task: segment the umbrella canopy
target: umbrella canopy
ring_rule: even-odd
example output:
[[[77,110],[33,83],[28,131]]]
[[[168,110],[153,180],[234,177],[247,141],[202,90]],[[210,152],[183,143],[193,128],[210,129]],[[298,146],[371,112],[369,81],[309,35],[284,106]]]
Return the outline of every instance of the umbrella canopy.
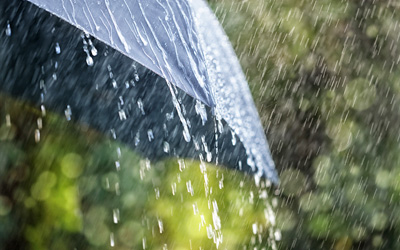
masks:
[[[1,25],[7,29],[0,37],[0,68],[1,90],[12,95],[29,101],[39,106],[64,113],[68,119],[73,119],[110,134],[151,158],[170,156],[199,157],[267,177],[275,182],[277,178],[265,137],[244,76],[236,57],[221,27],[206,4],[201,1],[166,1],[162,4],[158,1],[80,1],[76,3],[65,1],[32,0],[39,8],[29,3],[14,0],[8,3],[0,3]],[[72,26],[58,18],[68,21]]]
[[[92,35],[148,68],[174,84],[189,94],[210,106],[214,106],[213,98],[210,90],[208,77],[206,73],[202,51],[200,47],[191,14],[191,9],[187,1],[170,1],[140,0],[136,1],[120,0],[108,0],[102,1],[92,0],[76,1],[54,0],[29,0],[34,4],[58,16],[84,31]]]

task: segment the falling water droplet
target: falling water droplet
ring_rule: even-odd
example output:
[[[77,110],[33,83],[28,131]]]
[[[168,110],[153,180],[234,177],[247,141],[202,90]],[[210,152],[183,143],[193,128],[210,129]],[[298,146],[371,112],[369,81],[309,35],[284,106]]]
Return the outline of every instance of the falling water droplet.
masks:
[[[65,112],[65,116],[68,121],[72,120],[71,119],[72,113],[70,106],[71,105],[67,105],[67,109],[66,107],[64,114]]]
[[[196,114],[200,115],[200,116],[202,120],[202,124],[204,127],[204,125],[207,121],[207,114],[204,104],[203,105],[200,101],[196,100],[196,103],[195,108]]]
[[[280,230],[276,230],[274,234],[275,240],[280,241],[282,239],[282,235]]]
[[[258,228],[257,229],[257,224],[255,223],[253,224],[252,225],[253,234],[257,234]]]
[[[40,131],[41,130],[37,129],[35,131],[35,141],[37,144],[40,140]]]
[[[86,62],[88,66],[93,66],[94,62],[92,57],[89,55],[87,55]]]
[[[137,132],[134,139],[135,146],[137,146],[138,145],[140,141],[140,137],[139,132]]]
[[[41,118],[39,118],[38,117],[37,122],[38,129],[42,129],[43,127],[43,122]]]
[[[60,54],[61,53],[61,49],[59,43],[56,43],[55,50],[56,54]]]
[[[154,189],[155,193],[155,197],[157,201],[160,197],[160,192],[159,188],[156,188]]]
[[[113,89],[114,87],[115,89],[119,86],[118,85],[115,79],[113,79],[112,82]]]
[[[145,115],[144,106],[143,105],[143,101],[139,98],[137,102],[137,104],[140,110],[142,115]]]
[[[121,121],[126,120],[127,119],[126,114],[124,110],[120,110],[119,113],[119,117]]]
[[[7,36],[11,36],[12,32],[11,31],[11,27],[9,22],[7,22],[7,26],[5,32]]]
[[[121,169],[120,162],[118,161],[115,162],[116,170],[119,171]]]
[[[146,238],[144,237],[143,236],[142,241],[143,249],[146,249]]]
[[[139,77],[138,73],[135,73],[134,75],[135,81],[139,82],[137,81],[139,81]]]
[[[98,52],[96,48],[93,46],[92,46],[90,51],[93,57],[94,55],[94,57],[97,56]]]
[[[193,189],[191,181],[189,180],[190,181],[186,182],[186,185],[188,193],[192,194],[190,195],[193,196],[194,194],[194,189]]]
[[[215,236],[214,235],[213,229],[211,224],[209,224],[206,229],[207,229],[207,236],[210,240],[211,239]]]
[[[191,140],[191,136],[189,131],[187,127],[188,126],[185,126],[183,131],[183,135],[186,142],[190,142]]]
[[[115,246],[114,235],[114,233],[110,233],[110,246],[113,247]]]
[[[170,149],[170,146],[168,142],[164,142],[163,145],[163,149],[165,153],[169,153]]]
[[[120,194],[120,186],[118,182],[114,184],[116,185],[114,186],[115,188],[115,192],[118,197]]]
[[[7,114],[6,117],[6,125],[7,127],[11,127],[11,118],[9,114]]]
[[[232,145],[235,146],[237,141],[236,142],[236,137],[234,132],[232,130],[231,135],[232,133],[232,138],[231,142],[232,140]]]
[[[198,205],[197,207],[197,202],[193,204],[193,209],[194,215],[197,215],[199,212]]]
[[[113,220],[114,224],[118,224],[120,215],[119,209],[113,209]]]
[[[154,139],[154,135],[152,130],[150,128],[147,132],[149,142],[150,142]]]
[[[41,110],[43,118],[44,117],[46,116],[46,110],[44,105],[41,105]]]
[[[175,195],[176,194],[176,190],[177,186],[175,182],[172,184],[171,183],[172,194]]]
[[[158,220],[158,224],[160,232],[161,235],[163,232],[163,223],[159,218]]]

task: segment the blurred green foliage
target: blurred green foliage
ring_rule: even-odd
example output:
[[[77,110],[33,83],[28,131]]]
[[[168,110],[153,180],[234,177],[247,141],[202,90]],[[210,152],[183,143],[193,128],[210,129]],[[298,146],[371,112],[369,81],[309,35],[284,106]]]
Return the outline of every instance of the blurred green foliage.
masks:
[[[42,112],[8,97],[0,95],[0,249],[136,249],[217,249],[248,249],[252,248],[269,249],[273,244],[275,218],[268,197],[266,182],[262,182],[260,187],[256,187],[252,178],[233,171],[192,160],[176,159],[154,162],[141,157],[125,146],[82,125],[78,125],[48,111]]]
[[[282,230],[283,239],[278,245],[283,249],[400,249],[400,237],[399,176],[400,170],[399,120],[400,81],[399,55],[400,9],[399,1],[355,0],[253,0],[247,1],[225,0],[209,0],[233,44],[248,79],[281,177],[280,194],[280,204],[277,209],[277,222]]]

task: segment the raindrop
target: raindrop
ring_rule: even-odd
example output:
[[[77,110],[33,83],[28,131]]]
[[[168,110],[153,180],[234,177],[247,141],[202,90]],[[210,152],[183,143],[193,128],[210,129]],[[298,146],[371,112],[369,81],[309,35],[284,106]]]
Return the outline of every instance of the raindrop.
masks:
[[[143,102],[140,97],[137,102],[137,104],[143,116],[144,114],[145,116],[145,113],[143,105]]]
[[[186,183],[187,190],[191,195],[192,197],[194,195],[194,191],[190,180],[187,182]]]
[[[37,144],[40,140],[40,131],[41,130],[37,129],[35,131],[35,141]]]
[[[257,234],[258,228],[256,223],[252,224],[252,226],[253,234]]]
[[[224,186],[223,181],[224,181],[224,177],[222,174],[222,177],[220,181],[219,182],[219,187],[221,190]]]
[[[176,194],[176,190],[177,186],[175,182],[172,184],[171,183],[172,194],[175,195]]]
[[[97,56],[98,52],[96,48],[92,45],[90,52],[91,52],[92,56],[95,56],[93,57]]]
[[[93,66],[94,62],[92,57],[89,55],[87,55],[86,62],[88,66]]]
[[[46,110],[44,105],[41,105],[41,110],[43,118],[44,117],[46,116]]]
[[[232,145],[235,146],[236,144],[236,137],[234,132],[233,131],[231,132],[232,136]]]
[[[12,32],[11,31],[11,27],[9,22],[7,22],[7,26],[5,32],[7,36],[11,36]]]
[[[213,222],[215,230],[220,230],[221,228],[221,220],[218,214],[218,208],[216,200],[214,200],[212,204],[213,204],[213,214],[212,212]]]
[[[110,246],[113,247],[115,246],[114,235],[114,233],[110,233]]]
[[[106,181],[105,186],[106,189],[110,189],[110,182],[108,177],[104,180]]]
[[[118,161],[115,162],[116,170],[119,171],[121,167],[120,165],[120,162]]]
[[[137,81],[138,83],[139,79],[139,75],[137,71],[137,68],[135,64],[132,64],[132,66],[134,69],[134,77],[135,81]]]
[[[69,121],[71,120],[72,112],[70,106],[71,105],[67,105],[67,107],[64,112],[65,114],[66,119]]]
[[[196,100],[196,103],[195,108],[196,114],[200,115],[200,116],[202,120],[202,125],[204,126],[205,122],[206,124],[207,118],[207,114],[204,104],[203,105],[200,101]]]
[[[209,224],[206,229],[207,229],[207,236],[210,240],[211,239],[215,236],[214,235],[213,229],[211,224]]]
[[[170,149],[170,146],[168,142],[164,142],[163,145],[163,149],[165,153],[169,153]]]
[[[281,230],[276,230],[274,234],[275,240],[280,241],[282,237],[282,235],[280,231]]]
[[[146,249],[146,239],[144,236],[142,240],[143,249]]]
[[[187,126],[184,126],[183,135],[186,142],[190,142],[191,138],[189,130],[188,130]]]
[[[199,210],[196,202],[194,205],[193,203],[193,209],[194,215],[197,215],[199,212]]]
[[[43,122],[41,118],[39,118],[38,117],[37,122],[38,129],[42,129],[43,127]]]
[[[118,182],[116,183],[115,184],[115,192],[118,197],[120,194],[120,186]]]
[[[156,201],[157,200],[160,198],[160,192],[159,188],[156,188],[154,189]]]
[[[119,113],[119,117],[121,121],[126,120],[127,119],[126,114],[124,110],[120,110]]]
[[[111,129],[110,132],[112,136],[113,139],[116,139],[117,136],[116,135],[115,129]]]
[[[180,159],[179,158],[178,163],[180,172],[181,172],[186,168],[184,160]]]
[[[170,112],[172,113],[166,113],[166,118],[168,121],[173,119],[174,117],[174,112]]]
[[[61,49],[59,43],[56,43],[55,50],[56,54],[60,54],[61,53]]]
[[[137,132],[135,137],[134,140],[135,146],[137,146],[138,145],[140,141],[140,137],[139,132]]]
[[[150,128],[147,132],[149,142],[150,142],[154,139],[154,135],[152,130]]]
[[[113,79],[112,82],[113,89],[114,87],[116,89],[118,87],[117,83],[115,79]]]
[[[113,220],[114,224],[118,224],[120,215],[119,209],[113,209]]]
[[[163,223],[159,218],[158,220],[158,224],[160,232],[161,235],[163,232]]]
[[[7,127],[11,127],[11,118],[9,114],[7,114],[6,117],[6,125]]]
[[[136,80],[138,82],[139,81],[139,77],[138,73],[134,73],[135,82]]]

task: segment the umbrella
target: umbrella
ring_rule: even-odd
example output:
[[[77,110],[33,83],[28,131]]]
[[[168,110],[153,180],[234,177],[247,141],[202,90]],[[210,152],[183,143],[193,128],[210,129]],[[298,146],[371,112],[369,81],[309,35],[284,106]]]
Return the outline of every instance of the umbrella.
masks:
[[[28,2],[14,0],[0,3],[0,26],[6,29],[0,35],[0,77],[1,81],[0,88],[3,92],[27,101],[43,109],[49,109],[65,114],[66,118],[87,124],[131,146],[148,157],[156,159],[171,156],[198,158],[229,166],[277,181],[277,177],[263,130],[243,73],[231,46],[218,22],[207,5],[202,1],[105,1],[32,0]]]

